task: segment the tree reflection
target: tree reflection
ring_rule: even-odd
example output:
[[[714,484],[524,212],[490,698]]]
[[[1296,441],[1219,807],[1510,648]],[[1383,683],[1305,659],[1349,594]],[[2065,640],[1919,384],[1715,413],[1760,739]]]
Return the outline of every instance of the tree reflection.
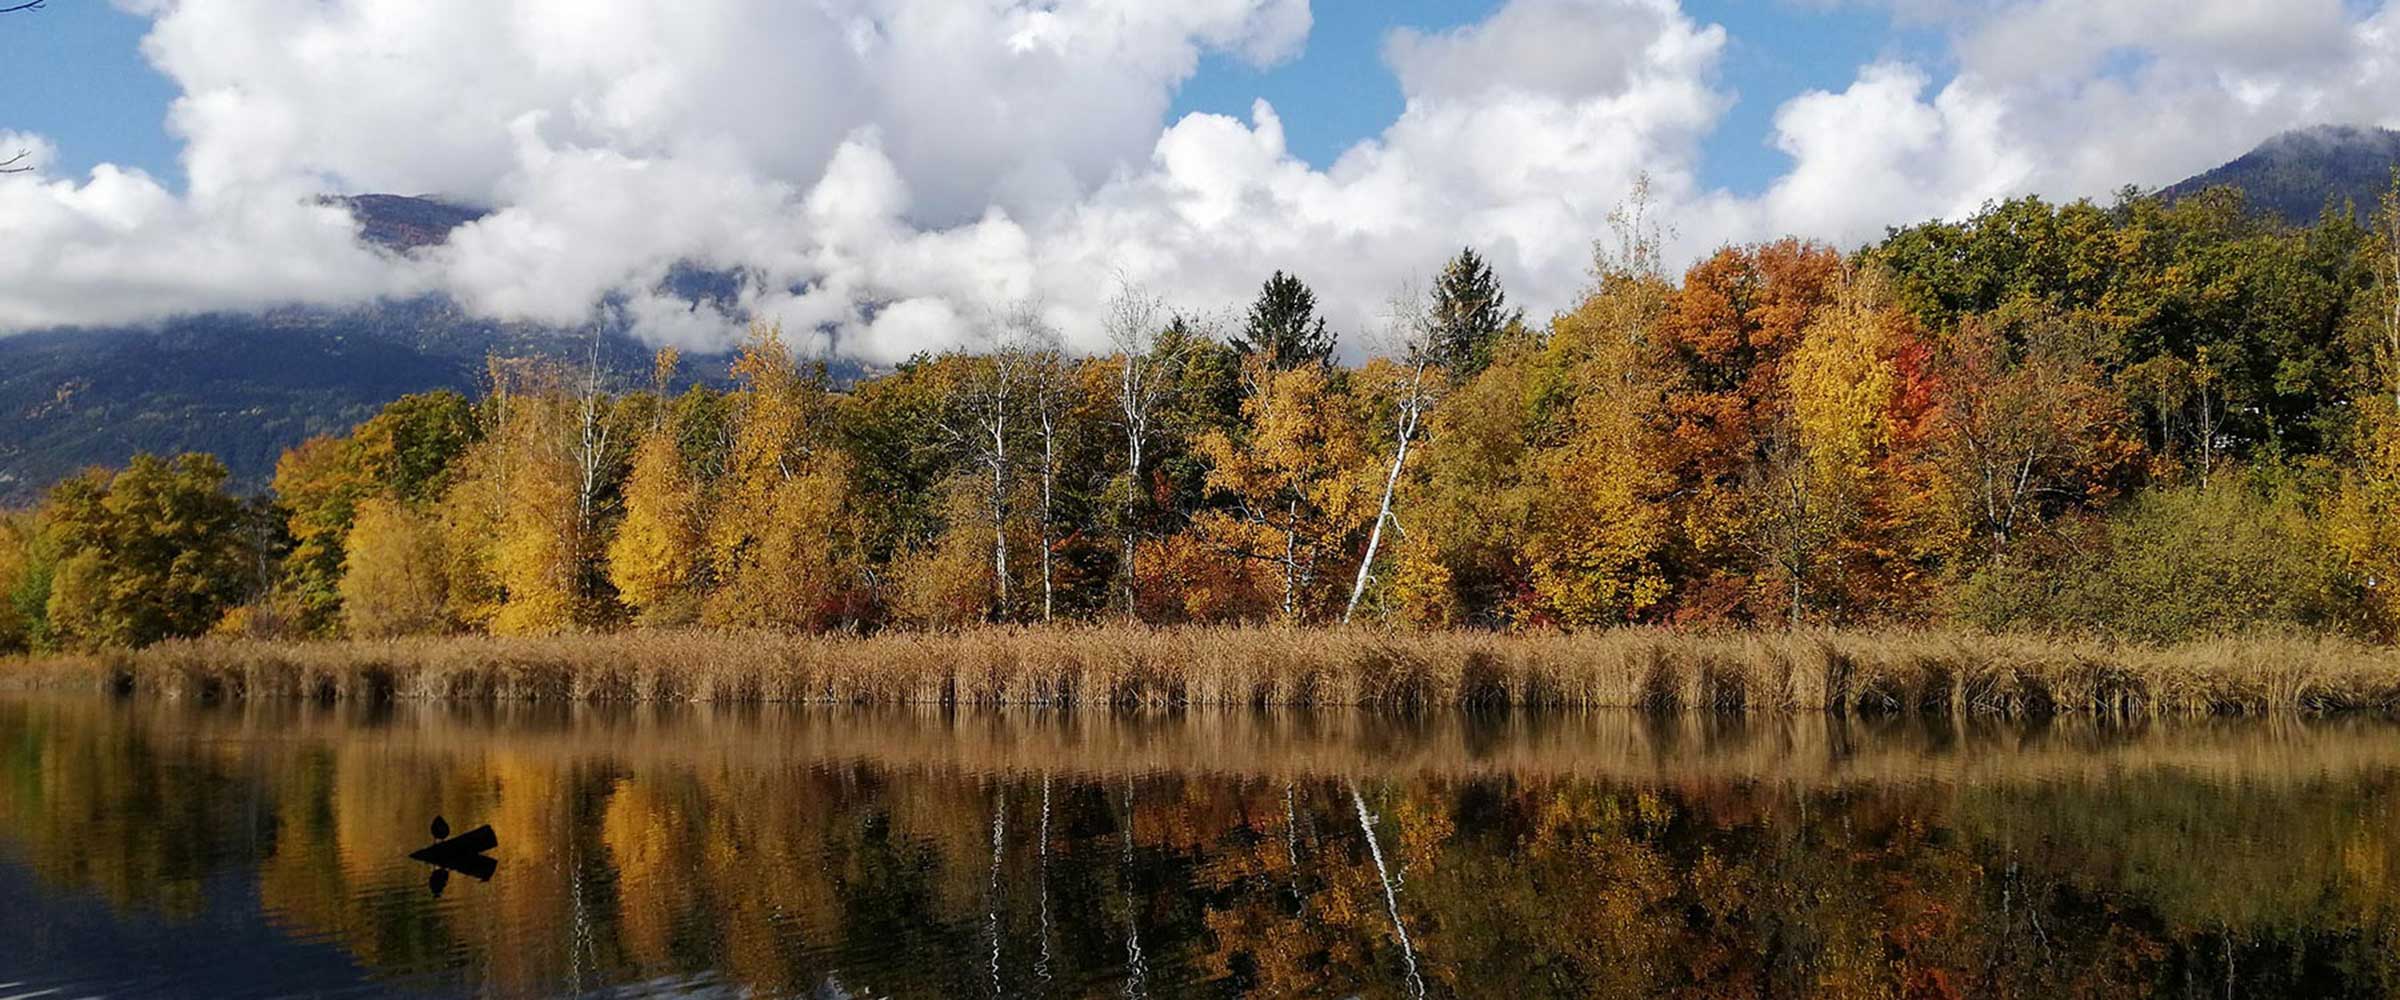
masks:
[[[970,771],[874,756],[752,759],[732,745],[667,754],[553,740],[568,720],[494,722],[472,744],[408,742],[409,717],[381,723],[327,709],[173,709],[91,703],[0,703],[0,858],[36,872],[49,892],[94,896],[125,913],[201,922],[217,906],[254,904],[294,938],[332,941],[377,973],[444,990],[534,996],[703,978],[768,995],[1127,995],[2059,997],[2171,994],[2389,995],[2400,981],[2400,788],[2388,766],[2329,771],[2299,756],[2242,778],[2172,766],[2107,779],[1762,781],[1704,771],[1642,778],[1465,770],[1362,776],[1220,772]],[[504,877],[427,897],[420,868],[402,862],[434,812],[488,819],[501,835]],[[212,898],[201,886],[228,871],[254,881],[256,901]],[[302,734],[232,741],[214,711],[295,713],[242,720],[243,731]],[[1873,756],[1892,734],[1852,729],[1841,752]]]

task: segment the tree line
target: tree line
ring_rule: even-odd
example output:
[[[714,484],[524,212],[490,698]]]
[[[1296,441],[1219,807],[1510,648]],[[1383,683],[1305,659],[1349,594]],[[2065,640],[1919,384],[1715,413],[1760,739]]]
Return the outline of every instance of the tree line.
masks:
[[[723,390],[697,382],[669,349],[646,386],[619,386],[572,359],[494,359],[480,399],[442,391],[400,398],[347,435],[310,440],[283,455],[268,497],[233,497],[215,459],[146,457],[58,482],[37,508],[0,519],[0,649],[131,646],[201,633],[291,637],[707,627],[834,631],[1068,621],[1372,623],[1493,629],[1956,622],[1991,628],[2088,630],[2158,641],[2267,626],[2394,638],[2400,605],[2400,182],[2367,224],[2340,205],[2301,228],[2248,212],[2230,189],[2169,203],[2129,192],[2109,204],[2008,200],[1963,221],[1913,225],[1852,253],[1798,239],[1724,248],[1673,276],[1641,197],[1615,218],[1580,302],[1538,324],[1511,307],[1497,274],[1472,248],[1447,262],[1429,288],[1395,295],[1352,366],[1302,278],[1278,271],[1238,317],[1179,314],[1144,289],[1120,288],[1101,319],[1107,352],[1078,357],[1032,307],[997,316],[979,349],[922,356],[844,388],[767,326],[753,327]]]

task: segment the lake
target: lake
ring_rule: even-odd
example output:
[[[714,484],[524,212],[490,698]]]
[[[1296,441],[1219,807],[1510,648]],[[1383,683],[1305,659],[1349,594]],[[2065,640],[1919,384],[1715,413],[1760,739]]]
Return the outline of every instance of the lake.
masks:
[[[2374,720],[2145,723],[1556,713],[1203,712],[1149,713],[661,706],[204,704],[44,697],[0,701],[0,996],[545,995],[986,996],[2387,996],[2400,988],[2400,727]],[[489,824],[498,846],[443,868],[413,860],[439,815],[453,834]]]

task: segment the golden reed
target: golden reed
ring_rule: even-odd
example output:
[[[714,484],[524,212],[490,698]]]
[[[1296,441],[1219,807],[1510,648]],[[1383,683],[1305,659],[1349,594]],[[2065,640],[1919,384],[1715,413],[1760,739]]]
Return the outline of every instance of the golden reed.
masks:
[[[529,638],[437,637],[378,642],[179,641],[134,651],[0,662],[0,687],[92,689],[198,699],[264,698],[531,701],[1120,706],[1359,706],[1397,709],[1495,705],[1719,711],[1818,711],[2145,715],[2321,713],[2400,710],[2400,650],[2324,638],[2252,637],[2156,648],[2083,639],[1935,631],[1676,632],[1634,628],[1579,634],[1418,633],[1362,629],[1151,628],[1096,626],[837,636],[744,632],[662,631]]]

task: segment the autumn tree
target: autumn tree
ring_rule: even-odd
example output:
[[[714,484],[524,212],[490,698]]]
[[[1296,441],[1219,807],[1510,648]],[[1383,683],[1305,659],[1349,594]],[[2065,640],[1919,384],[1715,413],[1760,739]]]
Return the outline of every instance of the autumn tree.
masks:
[[[1748,615],[1759,556],[1762,505],[1772,498],[1787,516],[1801,495],[1790,488],[1807,474],[1791,460],[1802,445],[1790,427],[1792,400],[1786,372],[1807,328],[1834,299],[1844,276],[1841,256],[1828,247],[1794,239],[1760,245],[1723,248],[1692,266],[1670,295],[1658,329],[1663,363],[1674,373],[1664,401],[1669,465],[1682,513],[1673,555],[1678,617],[1707,620]],[[1778,517],[1787,528],[1810,522],[1814,518]],[[1778,551],[1798,551],[1787,543]]]
[[[1875,534],[1889,525],[1898,486],[1893,480],[1893,448],[1901,433],[1906,319],[1888,306],[1882,273],[1871,270],[1846,277],[1834,302],[1816,311],[1783,367],[1789,409],[1764,431],[1760,452],[1746,478],[1744,542],[1783,579],[1786,622],[1798,627],[1816,606],[1836,600],[1845,584],[1882,577],[1896,547]],[[1887,592],[1863,596],[1888,604],[1898,596]]]
[[[452,628],[441,533],[432,518],[410,503],[383,497],[371,497],[359,503],[347,545],[340,588],[344,629],[352,637],[370,639],[446,632]]]
[[[1058,604],[1059,569],[1058,560],[1061,541],[1061,480],[1079,406],[1080,388],[1072,363],[1065,357],[1055,330],[1038,325],[1031,329],[1024,376],[1028,408],[1035,440],[1036,523],[1041,589],[1040,621],[1053,622]]]
[[[703,620],[719,625],[774,626],[814,629],[856,619],[860,560],[851,488],[852,464],[838,449],[829,447],[823,365],[800,366],[775,326],[755,323],[732,371],[741,386],[734,399],[736,430],[706,520],[710,558],[720,581],[705,603]]]
[[[889,609],[900,622],[923,628],[958,628],[983,620],[994,591],[990,555],[980,526],[985,511],[978,477],[962,473],[940,487],[943,528],[930,537],[910,543],[894,555],[886,572]]]
[[[1986,555],[2003,555],[2020,535],[2063,512],[2097,507],[2119,492],[2133,473],[2138,448],[2125,435],[2126,420],[2119,399],[2104,386],[2090,354],[2089,331],[2037,310],[2014,309],[1964,323],[1944,347],[1939,364],[1952,380],[1940,412],[1933,447],[1969,533],[1984,540]]]
[[[356,449],[345,439],[318,435],[287,451],[278,460],[272,486],[279,503],[287,512],[286,526],[293,543],[283,562],[282,584],[296,605],[299,628],[306,632],[323,633],[338,623],[340,575],[344,558],[343,544],[354,517],[357,502],[375,492],[375,484],[361,466]]]
[[[598,549],[590,504],[592,476],[586,463],[593,417],[578,375],[550,362],[530,361],[500,366],[495,394],[495,421],[486,443],[504,469],[492,563],[502,600],[491,620],[492,631],[503,634],[547,634],[592,623],[597,612],[585,578]]]
[[[1029,307],[1021,307],[1002,320],[988,355],[959,359],[949,414],[940,426],[966,463],[978,469],[983,500],[983,525],[989,544],[994,615],[1004,621],[1015,615],[1010,558],[1010,539],[1022,452],[1019,443],[1027,423],[1026,382],[1047,329]]]
[[[1138,604],[1137,556],[1143,535],[1143,510],[1148,492],[1143,486],[1151,445],[1160,432],[1162,410],[1175,404],[1176,377],[1195,345],[1189,336],[1161,336],[1166,331],[1163,304],[1143,290],[1123,285],[1111,299],[1103,318],[1103,329],[1113,353],[1108,361],[1116,368],[1113,389],[1114,417],[1124,447],[1121,472],[1109,486],[1120,544],[1118,575],[1122,612],[1131,615]]]
[[[1554,320],[1541,364],[1547,414],[1522,558],[1535,617],[1578,627],[1625,622],[1653,613],[1667,599],[1673,582],[1665,558],[1675,530],[1668,441],[1663,432],[1665,402],[1677,385],[1660,332],[1672,289],[1662,270],[1663,231],[1648,218],[1645,195],[1638,189],[1632,202],[1614,216],[1615,243],[1596,253],[1596,286],[1580,305]]]
[[[2374,315],[2367,320],[2375,335],[2369,375],[2357,407],[2359,414],[2342,482],[2331,508],[2327,526],[2334,545],[2354,575],[2365,582],[2365,596],[2374,616],[2373,630],[2388,639],[2400,635],[2400,171],[2396,171],[2392,187],[2382,198],[2376,218],[2376,242],[2368,251],[2376,277]]]
[[[699,486],[683,453],[680,425],[662,404],[636,446],[623,490],[624,515],[607,549],[607,571],[620,599],[647,623],[681,624],[694,618],[703,538]],[[662,400],[678,366],[678,355],[672,348],[660,350],[654,361],[653,391]]]
[[[1427,420],[1423,460],[1414,463],[1414,481],[1395,504],[1398,522],[1415,527],[1399,536],[1386,586],[1391,613],[1403,622],[1426,627],[1472,626],[1499,627],[1524,619],[1530,612],[1523,600],[1530,587],[1524,555],[1535,511],[1542,500],[1538,445],[1551,443],[1549,417],[1528,402],[1543,396],[1535,387],[1550,384],[1555,373],[1540,345],[1528,341],[1504,347],[1491,366],[1446,392]]]
[[[1195,519],[1193,531],[1217,552],[1271,572],[1279,619],[1290,622],[1316,619],[1325,610],[1324,582],[1340,571],[1354,533],[1364,527],[1373,512],[1367,436],[1354,403],[1332,369],[1317,364],[1276,370],[1267,354],[1253,353],[1244,363],[1256,388],[1242,404],[1243,423],[1237,432],[1211,432],[1199,445],[1212,464],[1208,477],[1210,487],[1229,501],[1225,509],[1206,512]]]
[[[379,495],[418,504],[434,502],[448,486],[452,464],[481,436],[472,404],[456,392],[440,391],[400,397],[343,437],[319,436],[286,451],[278,460],[273,489],[292,543],[282,562],[280,588],[292,603],[299,630],[315,634],[330,631],[340,620],[340,581],[345,560],[345,547],[358,503]]]
[[[223,490],[228,473],[213,457],[188,453],[170,460],[143,454],[115,475],[96,472],[65,480],[52,490],[41,512],[44,530],[54,532],[61,556],[47,599],[46,619],[60,644],[78,648],[143,646],[162,639],[201,635],[248,593],[255,560],[245,545],[241,505]]]

